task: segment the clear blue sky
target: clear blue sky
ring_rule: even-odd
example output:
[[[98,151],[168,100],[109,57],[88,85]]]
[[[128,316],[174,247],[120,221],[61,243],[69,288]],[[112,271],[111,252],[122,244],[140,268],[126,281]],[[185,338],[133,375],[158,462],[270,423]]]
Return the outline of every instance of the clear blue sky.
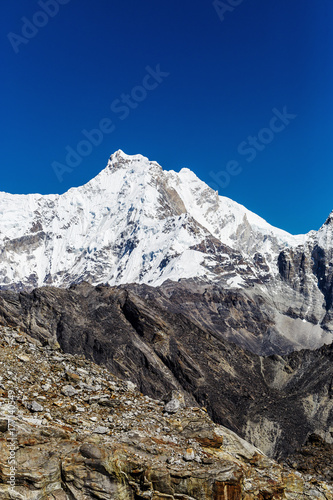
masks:
[[[210,0],[171,0],[164,2],[149,0],[53,0],[50,4],[45,0],[5,0],[0,19],[2,72],[0,82],[1,116],[1,191],[16,193],[60,193],[87,182],[104,167],[110,154],[119,148],[130,154],[140,153],[158,162],[166,169],[190,168],[202,179],[227,196],[259,214],[272,224],[294,233],[305,232],[320,226],[333,208],[333,30],[333,0],[224,0],[230,9],[223,14],[222,0],[216,8]],[[52,166],[56,162],[66,166],[66,146],[76,149],[81,140],[87,140],[83,133],[102,126],[106,131],[93,137],[96,146],[82,145],[80,163],[59,181]],[[284,110],[293,118],[272,119]],[[162,76],[147,76],[159,66]]]

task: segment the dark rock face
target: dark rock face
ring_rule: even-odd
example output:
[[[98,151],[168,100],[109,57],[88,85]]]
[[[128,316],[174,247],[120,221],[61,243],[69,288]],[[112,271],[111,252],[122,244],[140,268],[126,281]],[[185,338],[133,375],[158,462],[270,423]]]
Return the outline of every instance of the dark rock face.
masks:
[[[316,321],[320,320],[322,328],[328,331],[332,331],[333,323],[333,251],[332,247],[333,215],[331,214],[319,232],[318,235],[314,241],[310,241],[305,245],[290,249],[283,250],[279,255],[278,260],[278,269],[283,282],[288,284],[294,291],[302,294],[308,303],[308,309],[317,309]],[[314,305],[316,295],[318,302],[320,299],[318,292],[322,294],[322,302],[325,313],[321,318],[318,314],[318,310]]]
[[[333,481],[333,444],[328,444],[319,436],[313,434],[310,435],[305,444],[286,460],[287,465],[304,473],[324,479],[324,480]]]
[[[332,309],[333,301],[333,265],[332,261],[333,253],[332,251],[326,251],[318,246],[314,247],[312,254],[313,264],[313,273],[317,276],[318,280],[318,287],[322,292],[325,298],[327,312]]]
[[[283,357],[276,355],[260,357],[227,340],[230,330],[243,329],[242,335],[255,338],[271,327],[270,319],[266,314],[262,303],[237,291],[220,291],[208,286],[201,294],[190,285],[167,284],[158,290],[141,284],[117,287],[100,286],[94,287],[84,283],[65,290],[47,287],[29,293],[0,292],[0,323],[19,327],[45,344],[58,342],[65,352],[81,355],[107,367],[113,374],[136,383],[140,391],[152,397],[164,399],[172,390],[182,391],[189,405],[206,407],[214,420],[240,434],[272,457],[287,456],[304,443],[308,435],[315,432],[328,442],[333,442],[333,349],[331,344],[314,351],[299,351]],[[201,304],[206,301],[217,314],[209,316],[203,312],[210,308]]]

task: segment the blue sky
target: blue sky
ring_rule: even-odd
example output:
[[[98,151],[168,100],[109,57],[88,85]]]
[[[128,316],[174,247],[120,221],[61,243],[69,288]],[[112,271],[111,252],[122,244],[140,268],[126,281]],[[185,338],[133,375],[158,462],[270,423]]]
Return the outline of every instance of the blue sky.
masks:
[[[331,0],[269,0],[233,0],[217,1],[171,0],[167,2],[111,0],[6,0],[0,20],[2,75],[0,82],[2,163],[0,190],[15,193],[60,193],[87,182],[104,167],[110,154],[119,148],[130,154],[140,153],[158,162],[166,169],[190,168],[203,180],[219,191],[262,216],[270,223],[294,233],[318,229],[333,208],[333,62],[333,4]],[[65,157],[74,150],[78,156]]]

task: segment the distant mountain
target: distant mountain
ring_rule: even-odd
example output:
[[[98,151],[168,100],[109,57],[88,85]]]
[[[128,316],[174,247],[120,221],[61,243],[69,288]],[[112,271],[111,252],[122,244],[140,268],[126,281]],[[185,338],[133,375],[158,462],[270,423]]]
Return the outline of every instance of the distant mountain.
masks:
[[[228,290],[236,289],[245,302],[255,302],[268,319],[269,328],[258,338],[252,338],[246,326],[241,329],[230,324],[226,336],[257,353],[286,352],[304,347],[313,349],[333,341],[333,291],[333,212],[318,232],[295,236],[269,225],[266,221],[230,199],[220,196],[186,168],[178,172],[164,170],[157,164],[140,155],[129,156],[119,151],[111,156],[105,169],[84,186],[71,189],[63,195],[22,195],[0,194],[0,289],[27,290],[47,285],[63,287],[83,281],[96,285],[100,283],[115,285],[134,283],[159,286],[167,281],[192,280],[197,286],[214,285],[219,289]],[[219,314],[219,303],[215,313]]]

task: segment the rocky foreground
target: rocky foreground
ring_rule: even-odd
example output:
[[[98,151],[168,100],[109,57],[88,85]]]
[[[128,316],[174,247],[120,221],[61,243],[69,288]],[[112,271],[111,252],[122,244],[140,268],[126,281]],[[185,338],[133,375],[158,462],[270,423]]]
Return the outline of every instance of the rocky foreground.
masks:
[[[333,484],[318,475],[305,475],[287,466],[282,466],[223,426],[214,424],[203,407],[186,407],[180,393],[174,391],[167,402],[155,400],[138,392],[132,382],[119,380],[104,367],[98,366],[81,356],[62,353],[57,342],[46,346],[16,329],[1,326],[0,333],[0,449],[0,499],[53,500],[119,499],[184,500],[316,499],[333,500]]]

